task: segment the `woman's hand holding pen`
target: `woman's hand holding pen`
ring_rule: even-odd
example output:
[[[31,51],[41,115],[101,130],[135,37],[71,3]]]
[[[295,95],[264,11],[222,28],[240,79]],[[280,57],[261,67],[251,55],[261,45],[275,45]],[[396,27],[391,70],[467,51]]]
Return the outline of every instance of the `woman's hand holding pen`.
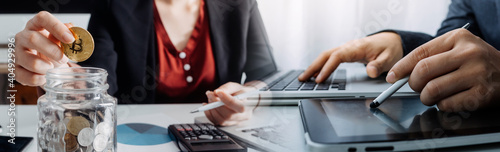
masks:
[[[209,103],[219,101],[223,101],[224,105],[214,109],[204,111],[206,116],[210,121],[216,125],[226,126],[235,125],[242,121],[250,119],[252,115],[254,106],[246,106],[244,102],[247,100],[241,100],[234,97],[233,96],[241,94],[247,92],[252,91],[256,89],[256,87],[246,85],[244,86],[240,84],[232,82],[230,82],[221,86],[214,91],[207,91],[206,94],[208,98]]]
[[[462,111],[464,110],[473,111],[479,108],[500,106],[500,65],[500,52],[480,38],[474,35],[465,29],[459,29],[449,32],[428,42],[417,48],[394,65],[387,77],[387,81],[392,83],[410,74],[409,83],[410,87],[414,90],[421,93],[420,98],[424,104],[429,105],[437,104],[440,110],[449,111]]]

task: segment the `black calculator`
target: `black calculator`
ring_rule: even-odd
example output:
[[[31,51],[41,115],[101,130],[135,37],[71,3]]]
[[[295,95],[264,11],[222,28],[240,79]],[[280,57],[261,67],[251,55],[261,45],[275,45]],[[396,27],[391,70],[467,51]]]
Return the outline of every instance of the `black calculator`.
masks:
[[[173,124],[168,127],[169,133],[171,139],[176,141],[178,146],[181,151],[200,152],[208,152],[212,151],[223,152],[246,152],[247,148],[242,146],[237,143],[227,135],[221,131],[213,125],[208,123],[195,123],[191,124]]]

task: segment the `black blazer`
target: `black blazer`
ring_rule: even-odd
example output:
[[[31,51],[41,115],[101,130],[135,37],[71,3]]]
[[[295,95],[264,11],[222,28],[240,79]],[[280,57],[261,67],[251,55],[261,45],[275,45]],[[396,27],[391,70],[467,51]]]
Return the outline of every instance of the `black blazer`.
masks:
[[[155,103],[155,100],[166,100],[164,99],[155,99],[156,81],[155,77],[158,70],[156,36],[153,21],[153,0],[100,0],[95,2],[88,27],[95,40],[95,47],[94,54],[86,61],[78,64],[85,66],[91,66],[103,68],[108,71],[108,82],[110,86],[108,93],[118,98],[119,103]],[[258,79],[265,75],[275,71],[276,67],[271,54],[271,49],[257,5],[256,0],[206,0],[206,6],[209,18],[210,32],[219,85],[229,82],[240,82],[244,71],[247,76],[247,81]]]

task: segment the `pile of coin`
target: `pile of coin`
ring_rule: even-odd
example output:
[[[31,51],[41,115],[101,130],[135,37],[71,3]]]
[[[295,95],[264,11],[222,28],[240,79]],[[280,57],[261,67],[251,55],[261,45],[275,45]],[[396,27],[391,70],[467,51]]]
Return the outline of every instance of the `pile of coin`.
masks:
[[[52,151],[81,152],[88,152],[115,151],[115,137],[116,139],[114,124],[115,120],[114,119],[112,108],[103,107],[103,108],[79,110],[64,110],[62,116],[55,115],[55,120],[49,120],[44,123],[47,125],[42,125],[42,133],[45,135],[39,135],[39,143],[42,151]],[[62,138],[60,143],[58,138]],[[58,137],[58,134],[63,135]],[[50,117],[45,117],[50,119]],[[53,123],[58,122],[60,123]]]
[[[70,30],[73,34],[75,38],[74,42],[70,44],[61,44],[61,48],[63,52],[69,59],[73,61],[80,62],[87,60],[92,54],[94,50],[94,41],[92,35],[86,30],[80,27],[71,27]]]

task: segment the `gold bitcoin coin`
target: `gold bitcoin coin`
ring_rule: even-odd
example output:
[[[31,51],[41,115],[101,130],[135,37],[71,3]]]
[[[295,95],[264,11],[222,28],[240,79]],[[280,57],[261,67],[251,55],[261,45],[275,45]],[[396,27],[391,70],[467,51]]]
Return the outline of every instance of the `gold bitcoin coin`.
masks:
[[[70,30],[73,34],[75,38],[75,40],[73,43],[69,44],[62,43],[61,48],[64,53],[69,59],[73,61],[80,62],[87,60],[92,54],[94,50],[94,41],[92,35],[86,30],[80,27],[71,27]]]
[[[69,121],[67,125],[67,128],[70,133],[76,136],[78,135],[80,131],[84,128],[90,127],[90,124],[88,120],[81,116],[75,116],[77,117],[72,117]]]
[[[66,151],[74,151],[79,147],[77,141],[76,137],[71,134],[67,133],[66,133],[64,137],[65,147],[66,147]]]

